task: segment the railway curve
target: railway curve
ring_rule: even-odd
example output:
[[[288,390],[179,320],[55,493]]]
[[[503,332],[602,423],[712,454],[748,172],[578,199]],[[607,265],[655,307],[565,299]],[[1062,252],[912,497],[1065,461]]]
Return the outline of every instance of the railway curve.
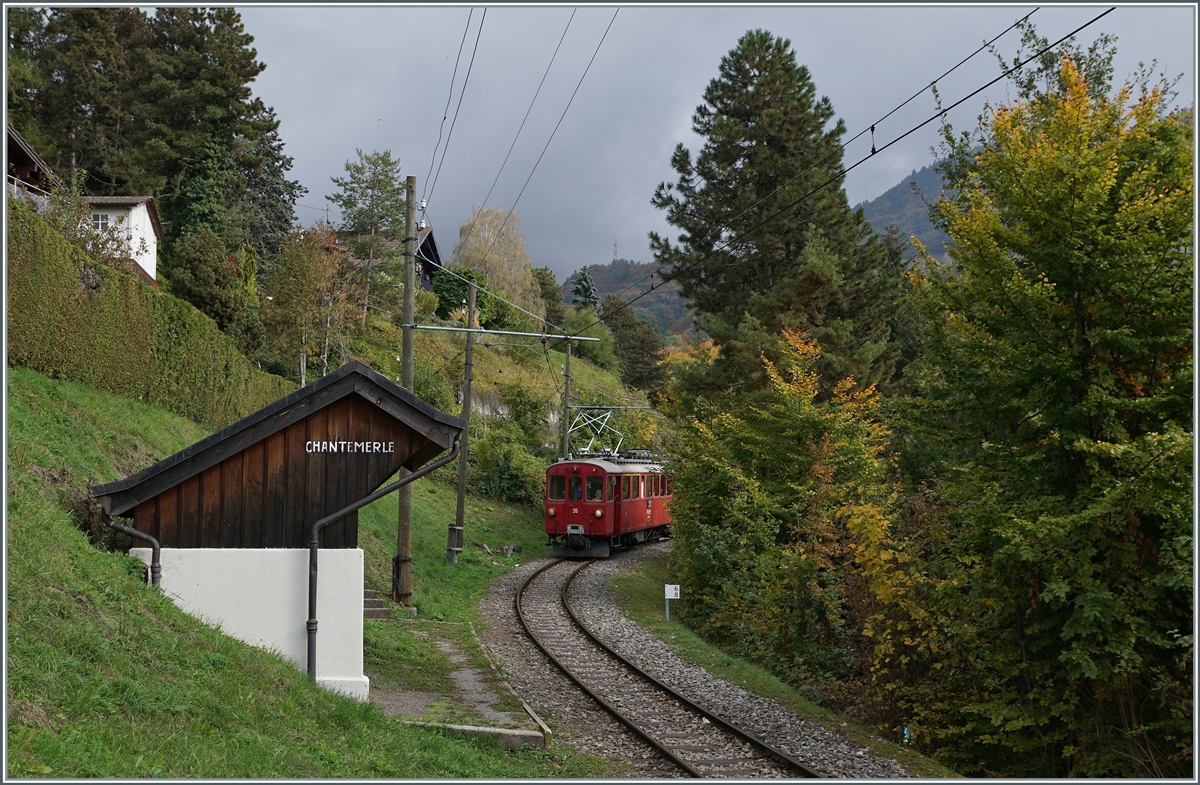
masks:
[[[686,698],[614,651],[580,621],[568,598],[571,582],[589,565],[554,560],[530,575],[515,592],[514,607],[517,619],[535,645],[565,674],[604,709],[691,777],[742,777],[769,778],[820,777],[818,773],[763,740]]]

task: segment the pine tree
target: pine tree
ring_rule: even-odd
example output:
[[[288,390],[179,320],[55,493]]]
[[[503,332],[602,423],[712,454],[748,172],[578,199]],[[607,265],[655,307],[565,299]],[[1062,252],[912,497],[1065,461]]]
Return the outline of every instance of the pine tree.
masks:
[[[405,186],[401,178],[399,160],[391,157],[390,150],[366,154],[360,149],[356,149],[357,161],[346,160],[345,169],[348,176],[344,178],[332,177],[331,181],[341,190],[325,197],[340,208],[342,213],[341,230],[358,235],[352,244],[355,255],[366,260],[365,289],[362,310],[362,322],[365,326],[370,298],[370,278],[372,270],[379,261],[390,261],[391,246],[384,241],[398,239],[405,227]]]
[[[638,318],[623,298],[616,294],[610,294],[604,302],[600,314],[605,325],[611,330],[614,341],[614,352],[620,364],[620,378],[625,385],[651,392],[661,392],[666,382],[666,371],[661,359],[662,337],[657,328],[648,321]]]
[[[760,29],[746,33],[720,64],[720,75],[709,84],[693,117],[693,130],[705,141],[696,158],[680,143],[670,161],[679,178],[675,184],[660,183],[652,202],[681,233],[678,246],[653,232],[650,244],[667,280],[677,280],[700,317],[700,325],[722,349],[706,383],[709,391],[747,384],[766,388],[760,352],[778,356],[780,330],[787,327],[807,331],[823,348],[819,367],[826,394],[837,380],[851,375],[861,385],[886,381],[892,372],[895,356],[882,313],[886,313],[888,292],[878,286],[878,271],[886,262],[886,251],[860,214],[850,210],[842,187],[840,140],[845,130],[827,98],[819,98],[807,68],[799,65],[789,42]]]
[[[309,191],[298,182],[287,179],[286,174],[292,169],[293,158],[283,153],[284,144],[277,130],[278,121],[273,107],[268,107],[260,118],[272,129],[265,132],[249,147],[243,171],[246,187],[236,208],[236,213],[244,239],[262,256],[260,262],[264,268],[269,267],[296,221],[295,208],[297,200]]]
[[[573,301],[577,309],[594,309],[598,307],[600,301],[597,293],[594,279],[589,270],[585,267],[578,272],[575,284],[572,289]]]
[[[533,268],[532,273],[539,288],[546,322],[550,325],[561,327],[565,316],[562,287],[558,283],[553,271],[548,267]]]

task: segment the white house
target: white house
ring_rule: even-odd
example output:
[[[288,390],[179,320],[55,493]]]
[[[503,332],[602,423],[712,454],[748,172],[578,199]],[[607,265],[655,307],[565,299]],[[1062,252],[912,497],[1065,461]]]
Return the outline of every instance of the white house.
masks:
[[[131,253],[138,267],[153,285],[156,278],[157,247],[163,236],[162,230],[152,197],[148,196],[97,196],[82,198],[91,208],[90,218],[93,228],[99,231],[120,225],[124,226],[130,243]]]

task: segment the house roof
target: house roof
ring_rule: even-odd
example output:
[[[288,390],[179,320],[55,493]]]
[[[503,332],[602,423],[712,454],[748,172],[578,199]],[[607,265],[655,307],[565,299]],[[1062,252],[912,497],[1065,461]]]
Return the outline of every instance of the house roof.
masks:
[[[419,453],[409,470],[414,470],[434,455],[452,446],[454,437],[463,431],[463,419],[442,412],[359,361],[351,361],[337,370],[171,456],[125,479],[91,488],[92,495],[100,501],[109,515],[118,515],[238,453],[250,446],[346,396],[356,394],[403,422],[438,448],[434,451]]]
[[[27,166],[31,164],[34,172],[45,177],[49,181],[48,185],[61,186],[61,182],[40,156],[22,137],[11,124],[7,124],[7,130],[8,160],[10,165],[18,162],[17,159],[26,159],[21,162]]]
[[[145,204],[149,213],[157,239],[161,242],[164,238],[154,201],[152,196],[86,196],[81,198],[87,204],[97,206],[132,207]]]

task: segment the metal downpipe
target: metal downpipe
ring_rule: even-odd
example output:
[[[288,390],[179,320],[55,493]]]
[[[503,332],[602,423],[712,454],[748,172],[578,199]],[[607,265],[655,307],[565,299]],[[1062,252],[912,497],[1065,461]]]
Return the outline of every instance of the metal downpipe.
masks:
[[[313,524],[309,544],[309,617],[306,623],[307,635],[307,668],[310,679],[315,682],[316,674],[317,592],[319,532],[326,526],[401,487],[429,474],[454,460],[458,455],[460,448],[460,436],[455,436],[451,451],[448,455],[365,497],[336,512],[324,517]]]
[[[161,566],[160,555],[161,547],[159,541],[152,536],[133,528],[108,519],[106,522],[109,527],[126,534],[131,537],[149,542],[152,548],[152,556],[150,568],[151,585],[156,588],[160,587],[161,575]]]

